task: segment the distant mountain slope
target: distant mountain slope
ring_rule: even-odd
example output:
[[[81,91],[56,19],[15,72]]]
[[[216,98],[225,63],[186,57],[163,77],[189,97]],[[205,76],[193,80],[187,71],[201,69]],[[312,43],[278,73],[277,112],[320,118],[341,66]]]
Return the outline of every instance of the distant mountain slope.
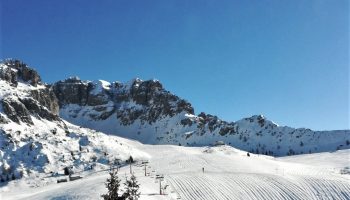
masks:
[[[279,126],[261,115],[257,115],[234,122],[226,122],[213,115],[202,113],[194,116],[194,109],[189,102],[176,96],[165,89],[158,80],[143,81],[138,78],[125,84],[118,82],[109,83],[105,81],[83,81],[76,78],[71,78],[56,83],[52,86],[60,104],[60,116],[66,120],[72,123],[104,132],[138,140],[143,143],[154,144],[170,144],[192,146],[210,145],[222,142],[244,150],[256,153],[279,156],[328,151],[349,148],[350,130],[334,131],[314,131],[303,128],[296,129],[283,126]]]
[[[110,134],[138,140],[143,143],[154,144],[169,144],[193,146],[211,145],[217,143],[225,143],[240,149],[257,153],[279,156],[306,153],[329,151],[350,148],[350,130],[336,131],[313,131],[309,129],[298,129],[278,126],[261,115],[257,115],[234,122],[226,122],[213,115],[202,113],[195,115],[191,104],[166,90],[158,80],[143,81],[139,79],[135,79],[127,83],[99,81],[83,81],[76,77],[69,78],[50,85],[43,84],[37,72],[20,61],[10,60],[1,63],[0,74],[2,91],[1,98],[1,119],[3,124],[10,123],[16,123],[32,127],[36,126],[35,119],[64,124],[63,119],[74,124],[93,129]]]

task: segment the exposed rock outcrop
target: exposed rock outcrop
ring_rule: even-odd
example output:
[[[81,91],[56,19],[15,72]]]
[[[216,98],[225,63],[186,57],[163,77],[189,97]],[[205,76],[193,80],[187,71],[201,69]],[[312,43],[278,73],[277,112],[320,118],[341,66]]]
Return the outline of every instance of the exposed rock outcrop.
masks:
[[[0,79],[5,81],[9,82],[11,86],[17,87],[18,82],[17,79],[17,71],[12,68],[9,67],[5,65],[0,68]]]
[[[83,106],[87,104],[88,96],[88,89],[89,85],[86,83],[82,81],[77,77],[72,77],[62,81],[56,82],[53,86],[53,90],[59,101],[60,106],[63,106],[69,104],[76,104],[82,106]]]
[[[155,122],[159,119],[167,116],[171,117],[179,113],[184,112],[193,114],[194,111],[191,105],[187,101],[183,100],[167,91],[163,88],[160,82],[156,80],[143,81],[139,79],[134,80],[128,84],[122,84],[118,82],[115,82],[111,84],[103,81],[94,82],[88,81],[82,81],[78,78],[74,77],[58,82],[53,85],[53,90],[58,98],[60,106],[62,108],[69,105],[87,106],[96,112],[88,115],[96,120],[103,120],[115,114],[122,124],[126,125],[131,124],[137,119],[150,124]],[[129,106],[132,102],[136,105]],[[128,103],[129,105],[125,107]]]
[[[22,102],[17,99],[10,97],[8,98],[6,98],[2,99],[2,105],[5,113],[8,117],[8,118],[17,123],[20,123],[20,121],[33,125],[33,122],[31,118],[30,113]]]
[[[32,98],[23,98],[19,100],[24,104],[26,109],[34,116],[35,116],[46,119],[50,121],[60,121],[60,120],[59,116],[53,113],[44,106],[42,105],[37,101]]]
[[[18,81],[23,80],[21,81],[27,82],[32,85],[37,87],[38,83],[40,83],[41,79],[39,75],[34,69],[30,68],[24,63],[18,60],[12,59],[8,59],[3,62],[3,64],[8,67],[3,67],[3,68],[0,73],[0,78],[9,82],[14,86],[17,86]]]
[[[41,105],[40,104],[40,103],[32,98],[23,98],[19,99],[11,97],[7,98],[5,98],[1,100],[4,111],[7,116],[13,121],[19,123],[21,121],[28,124],[33,124],[33,122],[31,118],[31,116],[33,116],[46,119],[50,121],[60,121],[60,120],[59,116],[53,113],[45,107]]]
[[[9,119],[17,123],[23,122],[32,125],[33,123],[31,116],[42,118],[52,121],[61,121],[58,115],[59,111],[58,99],[50,86],[40,83],[41,79],[37,72],[33,69],[32,69],[19,60],[7,59],[0,64],[0,79],[8,82],[9,86],[8,90],[12,91],[11,95],[5,96],[1,96],[1,103],[5,113]],[[23,83],[23,85],[19,92],[16,88],[19,83]],[[27,94],[27,97],[19,97]],[[5,122],[7,120],[0,120]]]
[[[47,87],[43,89],[31,90],[31,97],[39,102],[39,104],[44,106],[54,114],[58,115],[59,113],[59,103],[57,98],[54,92],[52,87],[48,86]]]

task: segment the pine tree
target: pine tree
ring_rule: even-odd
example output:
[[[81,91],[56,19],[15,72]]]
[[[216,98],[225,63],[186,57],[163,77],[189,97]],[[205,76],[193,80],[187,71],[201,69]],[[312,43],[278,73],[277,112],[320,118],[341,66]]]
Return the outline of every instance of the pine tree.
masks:
[[[125,185],[126,188],[124,189],[126,190],[123,195],[124,198],[125,196],[125,199],[132,200],[137,200],[140,196],[139,187],[140,187],[138,183],[134,174],[132,174],[131,178],[128,180],[126,180]]]
[[[133,163],[134,161],[132,156],[131,155],[127,161],[129,163]]]
[[[118,171],[111,170],[109,174],[110,174],[110,178],[107,179],[106,186],[108,190],[108,193],[100,196],[103,197],[104,200],[115,200],[120,199],[122,198],[118,197],[118,192],[120,185],[120,180],[117,175],[117,173]]]

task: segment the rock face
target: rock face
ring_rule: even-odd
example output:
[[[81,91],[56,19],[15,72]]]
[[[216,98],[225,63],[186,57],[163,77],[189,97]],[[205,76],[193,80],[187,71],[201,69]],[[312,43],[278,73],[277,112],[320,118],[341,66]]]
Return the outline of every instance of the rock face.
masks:
[[[47,86],[47,87],[40,89],[35,90],[31,90],[31,97],[35,100],[39,102],[39,104],[45,107],[53,113],[53,114],[58,115],[59,113],[59,103],[57,98],[54,92],[52,87]]]
[[[26,107],[22,102],[17,99],[11,98],[6,98],[2,100],[2,107],[3,105],[4,112],[11,120],[15,122],[20,123],[20,121],[33,125],[33,122],[30,116],[30,114]]]
[[[104,81],[97,81],[93,82],[89,81],[82,81],[78,78],[74,77],[53,84],[53,90],[58,98],[59,102],[61,108],[65,108],[70,105],[75,105],[80,107],[75,113],[79,112],[85,108],[89,108],[94,112],[86,113],[95,120],[105,120],[114,113],[123,125],[131,125],[135,120],[139,119],[144,123],[152,124],[162,117],[169,116],[171,117],[181,112],[185,112],[193,114],[193,109],[187,101],[183,100],[167,91],[163,88],[159,81],[154,80],[142,81],[140,79],[136,79],[127,84],[122,84],[118,82],[108,83]]]
[[[4,80],[10,83],[11,85],[16,87],[18,83],[17,80],[17,72],[12,68],[6,66],[8,65],[3,65],[0,71],[0,76],[1,80]]]
[[[40,104],[41,103],[37,101],[32,98],[22,98],[20,100],[28,111],[34,116],[36,116],[40,118],[46,119],[50,121],[58,121],[60,120],[59,116],[55,114],[49,110],[44,106]]]
[[[5,98],[1,100],[2,105],[4,110],[4,113],[13,121],[18,123],[22,122],[33,125],[33,120],[32,122],[31,116],[34,116],[40,119],[41,118],[46,119],[50,121],[61,121],[61,120],[57,114],[55,114],[42,105],[37,101],[32,98],[20,98],[20,99],[12,97],[8,97],[10,98]]]
[[[204,113],[196,115],[191,104],[166,90],[158,80],[147,80],[135,79],[127,83],[99,81],[83,81],[76,77],[72,77],[55,83],[51,85],[47,85],[40,82],[40,77],[37,72],[18,60],[8,60],[0,64],[0,78],[10,92],[0,94],[2,109],[0,117],[0,123],[6,124],[12,121],[19,124],[24,123],[30,125],[34,124],[35,119],[41,120],[56,121],[64,127],[64,123],[61,118],[78,125],[104,132],[138,140],[144,143],[155,144],[171,144],[191,146],[198,146],[224,143],[251,152],[277,156],[326,151],[332,151],[338,149],[350,148],[350,131],[313,131],[309,129],[296,129],[288,127],[279,126],[261,115],[257,115],[234,122],[229,122],[222,120],[216,116]]]
[[[46,85],[44,85],[40,82],[41,78],[35,70],[30,68],[21,61],[9,59],[0,64],[0,79],[7,82],[11,86],[7,89],[15,95],[2,94],[0,99],[4,112],[8,117],[8,118],[17,123],[23,122],[28,124],[33,125],[32,116],[39,118],[43,118],[52,121],[61,121],[58,115],[59,109],[58,100],[52,88]],[[20,88],[18,84],[22,84]],[[27,98],[22,96],[27,95]]]
[[[73,78],[69,78],[64,81],[60,81],[54,84],[53,86],[53,90],[59,101],[60,106],[62,106],[68,104],[76,104],[82,106],[86,105],[87,104],[88,96],[88,90],[89,84],[82,82],[79,78],[75,77],[71,77]]]
[[[12,85],[17,86],[18,81],[21,80],[30,84],[36,87],[39,82],[40,84],[41,79],[37,72],[29,67],[21,61],[17,60],[8,59],[3,62],[3,64],[8,67],[6,67],[1,70],[0,71],[0,78],[7,81],[11,83]]]

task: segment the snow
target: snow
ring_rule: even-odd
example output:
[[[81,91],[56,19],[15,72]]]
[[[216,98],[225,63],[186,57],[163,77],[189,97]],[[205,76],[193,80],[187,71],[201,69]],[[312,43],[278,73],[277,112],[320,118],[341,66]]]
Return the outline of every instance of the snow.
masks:
[[[99,80],[97,81],[93,81],[92,83],[94,86],[94,88],[90,93],[94,95],[97,95],[103,93],[106,89],[106,91],[110,90],[110,88],[111,84],[108,82],[103,80]]]
[[[133,165],[132,168],[138,180],[141,184],[141,200],[148,199],[175,199],[194,200],[201,199],[205,200],[220,199],[350,199],[350,175],[342,175],[338,172],[329,169],[330,166],[349,167],[349,163],[345,156],[349,154],[349,150],[345,150],[328,153],[323,153],[307,155],[302,155],[277,159],[269,156],[261,156],[252,154],[248,158],[245,152],[228,146],[212,147],[184,147],[168,145],[145,145],[125,139],[120,139],[123,143],[148,155],[149,165],[147,169],[150,175],[145,177],[143,167],[138,164]],[[29,200],[52,199],[99,199],[101,194],[106,192],[104,183],[108,175],[107,170],[85,175],[83,179],[75,181],[32,188],[20,181],[11,183],[2,190],[2,199],[25,199]],[[164,191],[165,195],[159,195],[159,184],[155,179],[156,174],[164,175],[165,179],[162,183],[164,187],[168,185]],[[123,181],[125,176],[129,176],[129,166],[124,166],[119,172],[119,176]],[[326,162],[325,158],[330,158]]]
[[[130,90],[132,87],[133,86],[137,88],[140,84],[141,83],[144,81],[139,78],[135,78],[133,79],[132,79],[125,83],[124,88],[126,90]]]
[[[107,192],[104,184],[109,175],[106,170],[95,174],[86,176],[82,179],[65,183],[55,184],[49,185],[45,187],[35,188],[30,188],[25,185],[13,185],[13,190],[4,193],[3,199],[13,200],[28,199],[38,200],[43,199],[58,199],[62,200],[67,199],[71,199],[92,200],[101,199],[101,195]],[[144,177],[143,172],[141,167],[134,167],[134,172],[138,179],[136,180],[142,185],[141,190],[141,199],[168,199],[167,196],[163,196],[159,195],[158,184],[152,181],[153,177]],[[126,176],[130,177],[128,167],[122,168],[119,172],[119,178],[123,181],[125,180]]]
[[[321,167],[335,170],[333,169],[341,169],[345,167],[350,167],[350,149],[346,149],[348,150],[342,150],[334,152],[314,153],[313,154],[299,155],[284,157],[279,158],[279,160],[289,162],[297,163],[301,163],[310,165],[323,166]]]

